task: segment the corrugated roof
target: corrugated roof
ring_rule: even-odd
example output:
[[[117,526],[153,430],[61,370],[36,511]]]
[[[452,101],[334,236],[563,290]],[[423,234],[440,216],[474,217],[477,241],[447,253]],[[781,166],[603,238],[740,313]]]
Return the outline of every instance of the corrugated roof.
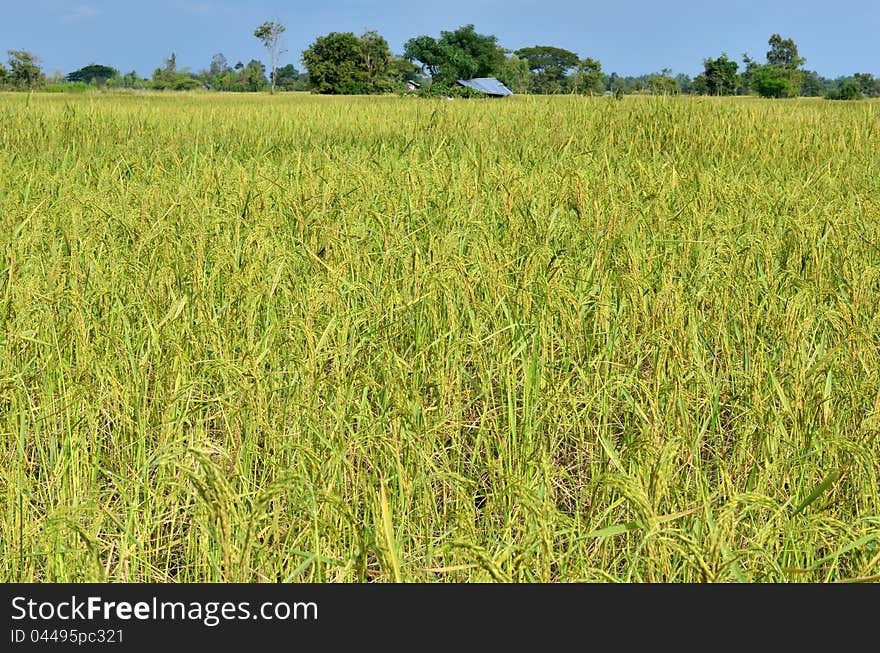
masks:
[[[491,78],[478,78],[466,80],[457,80],[461,85],[490,95],[501,96],[513,95],[512,91],[498,80],[490,77]]]

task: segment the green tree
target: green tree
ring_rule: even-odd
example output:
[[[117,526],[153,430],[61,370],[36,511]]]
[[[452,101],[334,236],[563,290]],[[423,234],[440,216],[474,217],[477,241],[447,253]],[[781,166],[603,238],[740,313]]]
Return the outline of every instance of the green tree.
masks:
[[[264,90],[269,83],[266,77],[266,66],[258,60],[251,60],[238,74],[244,91],[257,92]]]
[[[361,38],[350,32],[341,33],[333,32],[319,38],[303,53],[302,58],[308,72],[310,86],[314,92],[325,94],[365,94],[382,92],[389,90],[392,77],[392,58],[385,39],[370,31]]]
[[[457,51],[466,55],[463,59],[467,59],[473,62],[473,68],[469,71],[464,70],[461,72],[469,72],[469,77],[484,77],[493,75],[499,70],[506,58],[506,51],[498,44],[496,36],[480,34],[476,32],[474,25],[470,24],[452,31],[442,31],[440,42],[453,51]]]
[[[419,62],[424,70],[432,79],[436,80],[440,78],[441,72],[449,57],[449,55],[436,39],[430,36],[419,36],[408,40],[405,44],[404,51],[404,58],[413,62]]]
[[[667,68],[658,73],[651,76],[650,81],[651,90],[654,95],[676,95],[681,94],[682,90],[677,79],[672,76],[672,70]]]
[[[704,59],[704,71],[693,80],[693,87],[695,92],[707,95],[732,95],[736,93],[738,82],[737,72],[738,68],[737,62],[730,60],[725,53],[715,59],[710,58]]]
[[[871,73],[856,73],[853,77],[853,81],[858,87],[863,95],[867,97],[880,97],[880,79],[875,78]]]
[[[279,22],[271,21],[266,21],[254,31],[254,36],[261,41],[269,54],[270,62],[270,94],[274,94],[277,66],[281,55],[286,51],[282,47],[281,38],[286,29],[284,25]]]
[[[122,76],[121,85],[125,88],[135,88],[142,89],[147,87],[147,81],[139,76],[136,71],[133,70]]]
[[[10,83],[10,77],[8,69],[6,68],[4,64],[0,63],[0,89]]]
[[[389,73],[396,83],[402,85],[411,80],[418,81],[421,79],[421,68],[412,62],[402,57],[393,56],[389,64]]]
[[[39,65],[40,59],[31,53],[26,51],[14,50],[7,50],[10,71],[8,75],[10,83],[17,88],[28,89],[33,89],[42,85],[45,80],[45,76]]]
[[[743,71],[740,75],[740,87],[739,91],[743,94],[747,94],[754,90],[753,88],[752,79],[754,73],[760,66],[760,64],[746,53],[743,53],[743,63],[744,67]]]
[[[354,94],[363,92],[365,72],[361,67],[362,58],[360,41],[356,35],[350,32],[332,32],[319,38],[303,53],[302,58],[308,72],[311,87],[315,92],[325,94]]]
[[[604,75],[599,61],[591,58],[586,58],[578,62],[576,71],[571,76],[569,83],[572,90],[577,93],[591,95],[604,93],[605,88]]]
[[[773,34],[768,41],[770,49],[767,53],[767,63],[763,65],[757,65],[749,59],[747,63],[748,81],[749,87],[763,97],[774,98],[796,97],[800,94],[806,73],[799,68],[807,61],[800,56],[796,45],[792,39],[784,39],[778,34]]]
[[[863,99],[864,96],[860,87],[859,84],[852,80],[846,80],[840,87],[829,92],[826,96],[827,99],[836,100],[858,100]]]
[[[193,90],[201,87],[204,83],[198,79],[186,68],[179,70],[177,69],[176,54],[172,53],[170,57],[165,61],[164,67],[155,69],[150,84],[151,87],[158,90]]]
[[[612,72],[607,80],[607,90],[618,96],[625,92],[624,84],[622,79],[616,72]]]
[[[800,87],[798,80],[793,79],[790,71],[780,67],[768,64],[756,67],[751,76],[751,88],[762,97],[769,98],[783,98],[794,97],[799,93]]]
[[[232,68],[220,66],[215,67],[215,71],[221,71],[211,76],[210,70],[201,74],[201,78],[209,77],[211,86],[217,90],[231,92],[256,92],[266,90],[270,84],[266,74],[266,67],[260,60],[250,60],[247,65],[239,61]],[[287,85],[287,81],[282,84],[282,76],[287,74],[286,67],[276,70],[277,86]],[[290,66],[296,75],[294,67]]]
[[[223,53],[217,53],[212,58],[208,73],[211,78],[224,74],[230,71],[231,69],[225,56]]]
[[[807,61],[799,55],[797,46],[792,39],[784,39],[778,34],[773,34],[767,43],[772,47],[767,53],[767,64],[770,65],[793,70],[802,66]]]
[[[679,87],[681,93],[688,94],[692,92],[692,87],[693,81],[688,74],[681,73],[675,76],[675,80]]]
[[[303,90],[305,86],[305,81],[301,73],[291,64],[280,67],[276,70],[276,86],[286,91]]]
[[[103,65],[91,64],[69,74],[66,78],[68,82],[83,82],[89,84],[93,83],[98,86],[102,86],[107,82],[120,76],[119,71],[112,67]]]
[[[497,36],[480,34],[476,32],[474,25],[467,25],[452,31],[442,31],[439,40],[429,36],[419,36],[407,41],[404,50],[404,57],[409,60],[419,62],[434,80],[449,84],[458,79],[492,76],[501,70],[506,60],[506,51],[498,45]]]
[[[556,93],[562,91],[566,85],[566,79],[570,72],[578,67],[580,63],[579,57],[576,53],[560,48],[552,46],[540,46],[536,46],[519,49],[515,54],[527,60],[533,76],[532,83],[532,91],[538,93]]]
[[[172,52],[169,58],[165,60],[165,65],[161,68],[156,68],[153,73],[152,80],[152,85],[154,89],[163,90],[173,88],[177,74],[176,53]]]
[[[387,43],[386,39],[375,31],[371,30],[364,33],[360,38],[360,49],[363,69],[365,70],[367,79],[368,93],[388,92],[392,90],[396,81],[393,75],[391,63],[394,58]]]
[[[815,71],[804,71],[800,91],[800,95],[806,97],[818,97],[823,95],[824,89],[821,76]]]
[[[201,71],[198,75],[199,79],[207,86],[214,89],[220,89],[227,79],[227,75],[232,71],[225,56],[222,52],[213,55],[211,61],[207,70]]]
[[[497,74],[498,79],[515,93],[525,93],[529,91],[532,74],[527,60],[516,55],[512,55],[505,60]]]

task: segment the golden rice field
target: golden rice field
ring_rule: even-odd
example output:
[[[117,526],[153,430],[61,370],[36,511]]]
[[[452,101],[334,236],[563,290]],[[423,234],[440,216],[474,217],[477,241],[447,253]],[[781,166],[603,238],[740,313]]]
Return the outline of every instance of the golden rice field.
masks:
[[[107,93],[87,96],[0,94],[0,571],[1,581],[526,581],[831,581],[880,579],[880,103],[740,99],[518,97],[500,101]]]

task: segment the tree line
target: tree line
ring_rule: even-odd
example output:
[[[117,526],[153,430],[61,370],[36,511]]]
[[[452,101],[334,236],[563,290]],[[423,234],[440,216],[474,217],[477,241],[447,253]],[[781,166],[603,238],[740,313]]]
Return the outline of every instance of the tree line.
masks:
[[[703,60],[703,71],[693,78],[685,74],[673,75],[670,69],[639,76],[606,75],[599,61],[553,45],[537,45],[512,51],[501,46],[495,35],[478,33],[472,24],[442,32],[437,36],[423,35],[408,39],[401,54],[393,54],[385,38],[373,30],[360,35],[349,32],[334,32],[318,37],[302,54],[303,72],[292,64],[278,65],[285,52],[282,42],[285,25],[269,20],[253,31],[268,53],[269,67],[257,59],[231,64],[221,52],[213,56],[208,67],[198,72],[178,67],[174,53],[146,79],[134,71],[124,74],[111,66],[93,63],[65,75],[45,76],[38,57],[28,51],[8,50],[8,67],[0,62],[0,89],[67,91],[106,88],[173,90],[209,90],[239,92],[309,91],[322,94],[382,94],[414,89],[421,95],[470,95],[474,91],[458,87],[456,80],[478,77],[496,77],[516,93],[547,94],[640,94],[753,95],[774,98],[806,96],[834,99],[855,99],[880,96],[880,80],[867,72],[829,79],[807,68],[794,40],[773,34],[763,63],[744,53],[741,64],[724,53]]]

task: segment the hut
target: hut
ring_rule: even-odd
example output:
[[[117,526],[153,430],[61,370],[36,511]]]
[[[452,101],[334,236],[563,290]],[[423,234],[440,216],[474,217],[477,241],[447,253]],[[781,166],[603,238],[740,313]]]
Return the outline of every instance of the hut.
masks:
[[[513,91],[495,78],[489,77],[487,78],[477,78],[465,80],[457,80],[457,83],[461,86],[475,90],[484,94],[490,97],[503,97],[513,95]]]

